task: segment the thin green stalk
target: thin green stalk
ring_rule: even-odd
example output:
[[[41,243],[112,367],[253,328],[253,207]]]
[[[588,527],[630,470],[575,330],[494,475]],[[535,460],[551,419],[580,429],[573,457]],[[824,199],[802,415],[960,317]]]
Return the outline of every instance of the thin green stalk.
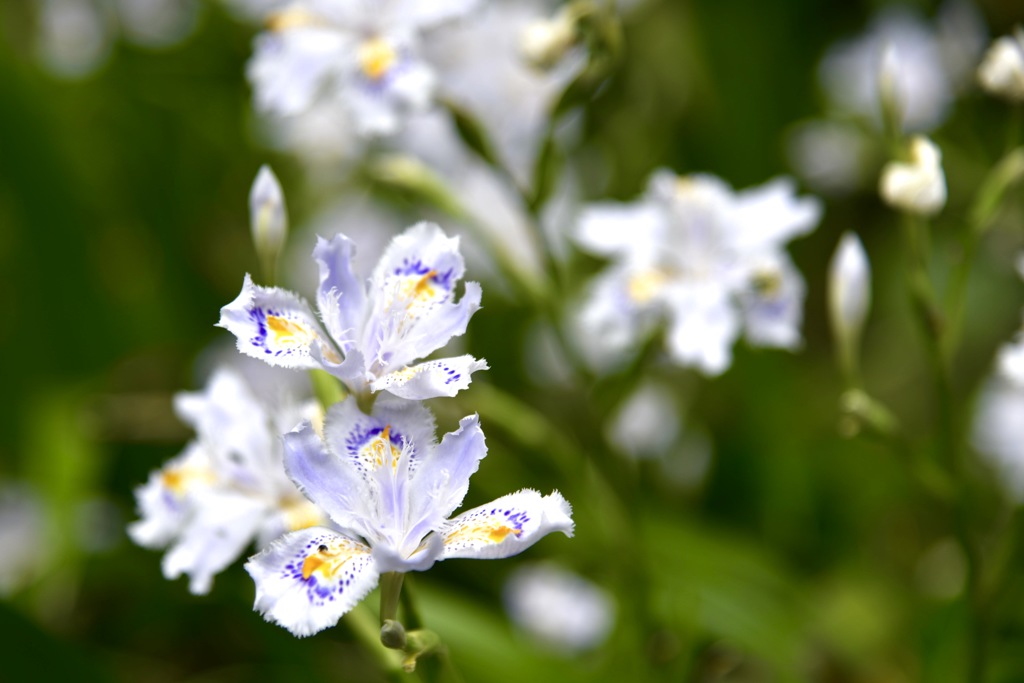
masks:
[[[388,620],[397,620],[398,607],[400,603],[400,599],[404,577],[404,573],[400,572],[386,572],[381,575],[380,582],[380,621],[382,625]]]

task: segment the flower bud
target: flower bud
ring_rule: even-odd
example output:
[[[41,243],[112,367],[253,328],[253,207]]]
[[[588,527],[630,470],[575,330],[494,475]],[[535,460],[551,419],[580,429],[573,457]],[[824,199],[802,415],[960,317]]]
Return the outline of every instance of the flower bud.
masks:
[[[871,290],[869,261],[860,241],[855,234],[847,232],[842,237],[831,262],[829,272],[829,312],[833,332],[840,351],[840,356],[848,372],[853,367],[864,323],[870,306]]]
[[[251,230],[257,254],[266,263],[273,263],[283,247],[287,236],[288,223],[283,194],[279,181],[268,165],[263,165],[260,169],[250,191],[249,199]]]
[[[880,181],[879,191],[884,201],[892,207],[910,213],[925,216],[935,215],[944,207],[947,196],[946,183],[941,164],[941,151],[932,141],[923,136],[915,136],[910,143],[909,161],[891,161],[883,169]]]
[[[1019,26],[1012,36],[1004,36],[994,41],[986,53],[977,71],[977,78],[982,88],[992,95],[1016,102],[1024,102],[1024,31]]]
[[[566,53],[576,40],[576,27],[573,18],[564,10],[551,19],[543,19],[532,22],[522,32],[520,39],[520,48],[523,55],[530,64],[541,69],[547,69],[553,67]]]

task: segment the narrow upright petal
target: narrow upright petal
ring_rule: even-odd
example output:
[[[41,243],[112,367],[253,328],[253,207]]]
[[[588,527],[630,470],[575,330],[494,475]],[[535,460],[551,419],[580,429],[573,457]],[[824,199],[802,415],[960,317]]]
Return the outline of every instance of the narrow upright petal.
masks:
[[[313,354],[315,350],[327,357],[338,356],[330,347],[320,326],[307,304],[294,294],[279,288],[268,288],[254,285],[250,276],[246,275],[242,290],[235,300],[221,309],[221,316],[218,326],[226,328],[236,336],[238,350],[246,355],[263,360],[271,365],[291,368],[312,369],[321,367]]]
[[[468,490],[470,478],[477,470],[480,462],[487,454],[485,439],[477,415],[463,417],[457,431],[445,435],[440,444],[425,456],[416,469],[410,493],[410,504],[411,518],[416,525],[423,525],[417,530],[421,536],[431,529],[438,528],[462,502]]]
[[[364,478],[343,458],[329,451],[310,423],[304,423],[294,431],[284,435],[284,460],[285,470],[305,496],[324,511],[336,523],[343,528],[358,529],[360,516],[365,513],[364,500],[368,495]],[[349,406],[354,401],[345,401],[337,406]],[[333,406],[330,414],[337,415],[338,408]]]
[[[362,325],[365,305],[365,284],[353,273],[352,260],[355,253],[355,246],[346,236],[339,234],[330,240],[318,238],[313,254],[319,268],[319,286],[317,294],[317,304],[327,330],[343,351],[348,351]]]
[[[314,527],[283,536],[264,551],[250,559],[245,566],[256,585],[255,608],[269,621],[281,625],[298,637],[309,636],[333,625],[376,587],[379,575],[367,546],[328,529]]]
[[[444,559],[457,558],[496,559],[512,556],[524,550],[549,533],[559,531],[571,537],[574,529],[569,503],[556,491],[547,496],[543,496],[535,490],[526,489],[496,499],[490,503],[468,511],[449,521],[442,530],[444,541]]]

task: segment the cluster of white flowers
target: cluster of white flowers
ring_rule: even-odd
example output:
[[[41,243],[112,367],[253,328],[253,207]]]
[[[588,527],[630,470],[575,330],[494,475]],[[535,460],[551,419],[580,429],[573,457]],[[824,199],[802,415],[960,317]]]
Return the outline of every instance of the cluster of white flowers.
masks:
[[[384,243],[374,269],[356,262],[355,240],[335,229],[315,244],[315,306],[288,288],[259,285],[247,274],[237,297],[221,309],[218,325],[234,335],[238,352],[272,367],[277,376],[303,371],[332,386],[343,398],[325,406],[312,399],[309,386],[283,392],[281,380],[259,381],[233,367],[218,368],[202,392],[178,395],[175,409],[197,437],[136,492],[140,516],[128,532],[142,546],[167,549],[163,567],[168,579],[188,574],[193,593],[209,592],[214,577],[255,544],[260,550],[244,565],[256,584],[256,610],[300,637],[332,626],[390,574],[422,570],[449,558],[499,558],[517,554],[551,532],[574,533],[571,505],[559,494],[523,489],[456,515],[487,449],[478,415],[469,415],[441,439],[426,400],[457,396],[488,363],[470,354],[436,358],[481,307],[482,286],[467,280],[463,244],[432,221],[420,221],[396,235],[386,230],[368,239]],[[543,210],[536,174],[540,152],[555,143],[551,108],[588,62],[577,44],[583,32],[573,5],[556,11],[544,0],[233,0],[240,12],[264,23],[247,70],[256,102],[276,144],[303,157],[307,167],[360,167],[403,188],[435,191],[456,217],[492,233],[491,258],[532,275],[547,261],[538,235]],[[729,369],[740,336],[755,346],[798,350],[806,285],[786,246],[817,228],[823,206],[784,177],[738,192],[717,176],[657,170],[640,200],[575,206],[570,237],[579,248],[608,262],[586,289],[570,324],[570,343],[600,372],[619,367],[662,334],[668,362],[714,377]],[[884,202],[908,215],[933,216],[944,208],[947,192],[940,148],[922,134],[941,124],[981,49],[984,32],[972,10],[950,4],[933,27],[906,11],[883,12],[865,36],[837,45],[822,61],[820,76],[837,118],[807,124],[797,136],[796,155],[811,181],[836,190],[854,183],[883,130],[907,145],[903,156],[884,165],[878,187]],[[613,628],[614,604],[600,589],[560,569],[525,568],[510,581],[505,597],[514,622],[564,653],[597,647]],[[663,385],[640,381],[603,430],[611,445],[634,458],[661,456],[679,444],[682,427],[678,396]],[[1024,407],[1024,340],[1002,352],[1000,385],[986,396],[977,434],[978,447],[1012,469],[1024,497],[1024,461],[1017,449],[1021,428],[1004,417]],[[845,361],[852,364],[870,304],[870,265],[857,237],[845,235],[832,264],[829,293],[833,327]],[[250,192],[251,232],[268,278],[273,278],[289,232],[283,192],[275,176],[264,166]],[[984,89],[1009,100],[1024,100],[1024,36],[997,40],[976,73]],[[56,43],[96,48],[84,33]]]
[[[232,370],[218,369],[204,394],[180,394],[175,407],[199,435],[184,453],[153,474],[137,494],[142,519],[129,528],[134,541],[150,547],[171,546],[163,562],[166,577],[189,574],[193,593],[208,592],[214,575],[234,561],[255,539],[263,551],[245,565],[256,583],[256,609],[300,637],[331,626],[376,586],[381,573],[425,570],[438,560],[459,557],[496,558],[516,554],[553,530],[572,535],[571,507],[557,491],[545,496],[527,488],[451,518],[487,450],[477,416],[464,417],[458,430],[436,442],[434,418],[421,400],[455,394],[469,385],[473,373],[488,366],[468,355],[413,364],[465,332],[470,317],[480,307],[481,289],[477,283],[466,283],[464,296],[456,302],[455,289],[465,271],[457,238],[448,238],[436,224],[420,223],[392,240],[367,282],[353,274],[354,245],[344,235],[319,240],[313,255],[319,267],[318,316],[299,296],[282,289],[256,286],[247,274],[240,297],[223,308],[220,324],[235,335],[239,351],[277,368],[326,371],[338,379],[348,396],[323,413],[316,403],[292,395],[263,397]],[[263,168],[252,191],[253,225],[258,246],[285,229],[283,196],[272,174]]]

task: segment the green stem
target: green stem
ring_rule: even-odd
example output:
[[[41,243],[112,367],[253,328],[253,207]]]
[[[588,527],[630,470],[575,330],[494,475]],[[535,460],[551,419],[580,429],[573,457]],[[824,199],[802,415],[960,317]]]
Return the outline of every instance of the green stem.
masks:
[[[381,575],[380,584],[380,621],[382,625],[388,620],[397,620],[398,607],[400,603],[400,599],[404,577],[404,573],[400,572],[386,572]]]

